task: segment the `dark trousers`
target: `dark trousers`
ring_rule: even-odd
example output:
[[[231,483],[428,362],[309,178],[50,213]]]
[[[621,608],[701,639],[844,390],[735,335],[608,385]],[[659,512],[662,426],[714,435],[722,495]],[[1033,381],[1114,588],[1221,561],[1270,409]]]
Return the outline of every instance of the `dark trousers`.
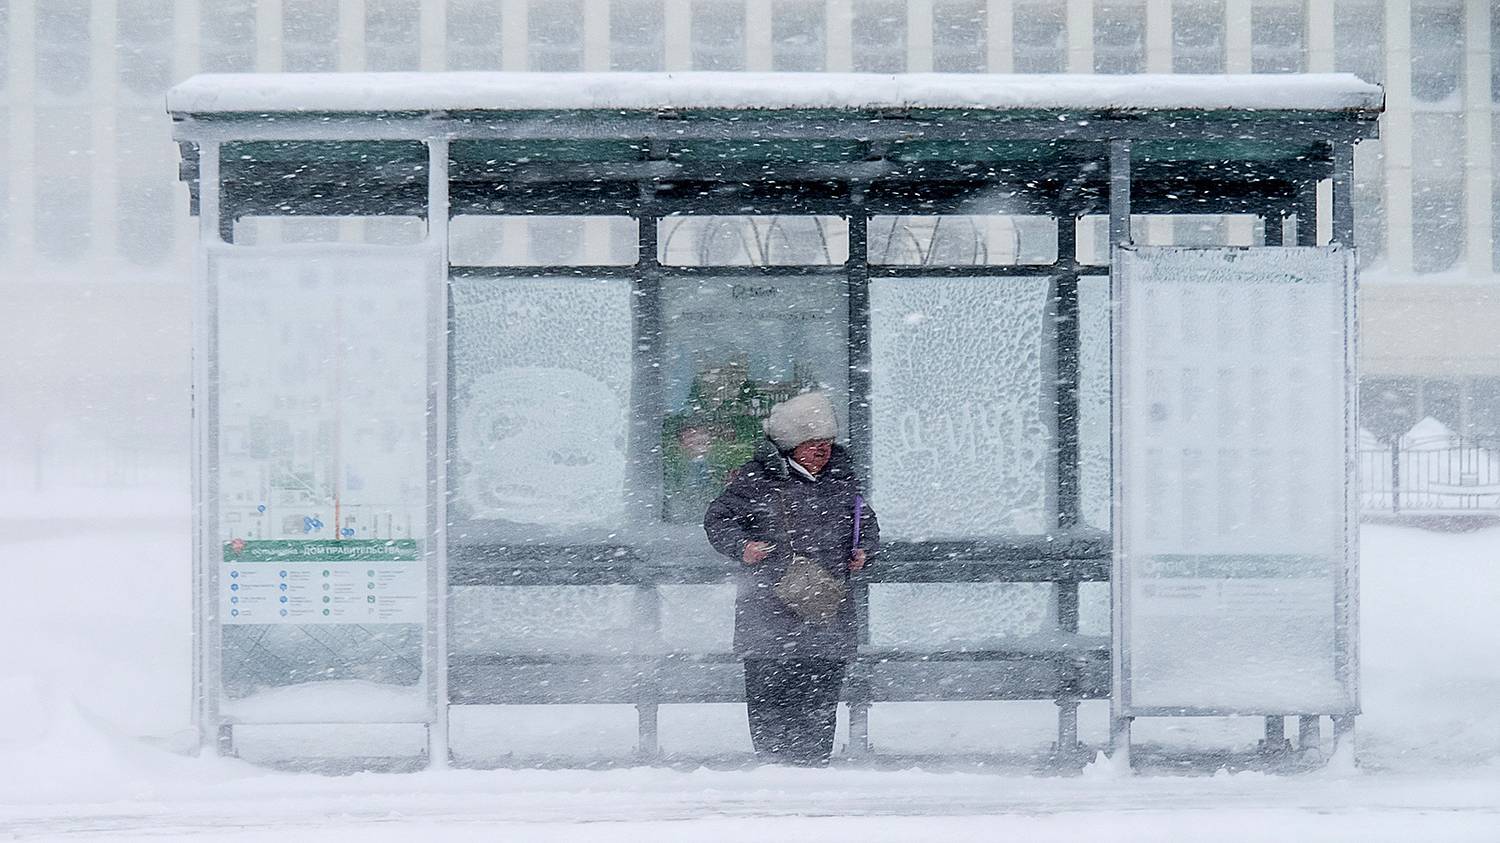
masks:
[[[754,749],[760,761],[811,766],[826,765],[833,751],[837,707],[847,666],[842,660],[816,658],[796,659],[768,659],[746,658],[744,668],[748,720]]]

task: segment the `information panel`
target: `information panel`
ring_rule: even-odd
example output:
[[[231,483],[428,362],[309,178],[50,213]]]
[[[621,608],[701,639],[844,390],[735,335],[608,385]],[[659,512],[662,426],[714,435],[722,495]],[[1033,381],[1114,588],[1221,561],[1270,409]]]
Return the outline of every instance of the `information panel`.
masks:
[[[1353,648],[1353,540],[1349,471],[1353,421],[1353,254],[1340,248],[1126,248],[1116,254],[1116,424],[1116,705],[1120,716],[1160,714],[1341,714],[1356,705]]]
[[[311,694],[342,680],[378,683],[421,694],[431,572],[428,563],[428,297],[440,269],[436,254],[427,250],[339,244],[213,247],[208,255],[216,334],[213,458],[208,487],[212,533],[207,537],[214,612],[218,625],[221,702],[243,716],[261,695],[296,685]]]

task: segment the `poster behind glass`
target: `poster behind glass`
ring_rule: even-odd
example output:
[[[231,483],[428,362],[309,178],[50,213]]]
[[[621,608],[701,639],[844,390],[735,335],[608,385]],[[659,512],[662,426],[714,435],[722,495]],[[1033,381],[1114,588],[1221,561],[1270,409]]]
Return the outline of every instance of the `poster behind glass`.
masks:
[[[774,404],[809,389],[827,390],[839,414],[840,440],[847,432],[848,305],[844,278],[836,274],[744,277],[667,277],[662,284],[662,326],[664,415],[662,423],[663,519],[670,523],[699,523],[708,504],[721,492],[732,472],[751,458],[757,443],[764,438],[762,424]]]

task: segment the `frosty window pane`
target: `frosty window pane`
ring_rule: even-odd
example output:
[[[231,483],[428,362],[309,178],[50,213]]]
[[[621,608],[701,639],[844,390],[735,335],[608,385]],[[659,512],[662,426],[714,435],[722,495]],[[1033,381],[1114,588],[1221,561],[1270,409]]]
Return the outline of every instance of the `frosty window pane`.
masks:
[[[984,72],[986,63],[987,6],[982,0],[939,0],[933,6],[933,69],[938,72]]]
[[[1141,3],[1124,0],[1099,0],[1095,5],[1094,26],[1094,67],[1096,73],[1119,74],[1134,74],[1144,71],[1145,55],[1145,9]]]
[[[447,69],[464,71],[499,70],[501,62],[501,13],[498,5],[484,0],[448,0],[447,15]]]
[[[870,219],[868,230],[869,263],[878,265],[950,266],[1051,264],[1057,259],[1057,222],[1054,218],[1039,216],[956,216],[875,216]]]
[[[1122,442],[1122,551],[1128,695],[1130,709],[1194,707],[1247,712],[1342,713],[1349,697],[1336,667],[1340,644],[1337,584],[1345,571],[1346,315],[1345,253],[1315,249],[1202,250],[1145,248],[1122,253],[1124,381],[1117,396]]]
[[[1078,398],[1080,518],[1083,525],[1106,531],[1110,529],[1112,492],[1110,332],[1111,328],[1110,285],[1108,276],[1091,276],[1078,279],[1079,341],[1079,375]]]
[[[1223,73],[1225,65],[1225,10],[1222,0],[1179,0],[1172,5],[1173,72],[1184,74],[1206,74]]]
[[[745,68],[745,5],[743,0],[691,0],[691,52],[693,69],[713,71],[739,71]]]
[[[660,71],[664,65],[664,24],[662,0],[610,0],[610,45],[611,69],[618,71]]]
[[[852,38],[853,69],[858,72],[899,73],[906,69],[907,11],[905,3],[900,0],[855,0],[851,32]]]
[[[1013,34],[1014,70],[1018,73],[1061,73],[1066,67],[1067,36],[1064,4],[1044,0],[1040,2],[1017,3],[1014,10]]]
[[[666,265],[695,266],[837,265],[846,262],[848,255],[848,221],[839,217],[786,216],[706,216],[670,216],[661,219],[659,226],[659,261]]]
[[[426,569],[421,542],[427,531],[427,406],[426,295],[434,265],[423,256],[365,255],[308,248],[295,257],[247,250],[214,253],[209,267],[218,292],[218,523],[211,526],[221,545],[219,615],[223,628],[223,686],[229,710],[253,714],[255,692],[298,683],[360,680],[403,686],[418,710],[424,708],[422,636],[426,618]],[[279,696],[281,705],[296,704],[298,697]]]
[[[776,71],[794,71],[811,72],[824,70],[826,65],[826,6],[822,0],[776,0],[772,8],[772,69]]]
[[[670,522],[698,524],[709,502],[722,490],[728,472],[750,458],[754,445],[763,438],[761,422],[776,403],[813,387],[829,392],[840,417],[841,438],[847,434],[848,308],[845,279],[839,275],[768,277],[670,277],[662,280],[662,378],[666,413],[662,427],[665,517]]]
[[[1050,379],[1043,376],[1044,325],[1049,285],[1045,278],[914,278],[871,281],[873,493],[885,537],[905,539],[954,539],[1041,533],[1051,525],[1047,487],[1054,438],[1043,411],[1052,407]]]
[[[523,529],[529,525],[566,531],[585,527],[619,525],[625,513],[626,445],[633,361],[631,282],[617,279],[545,278],[459,278],[451,281],[454,446],[453,507],[459,517],[499,522]]]
[[[870,645],[921,652],[1000,649],[1018,639],[1057,629],[1053,583],[944,583],[940,584],[872,584],[870,588]]]

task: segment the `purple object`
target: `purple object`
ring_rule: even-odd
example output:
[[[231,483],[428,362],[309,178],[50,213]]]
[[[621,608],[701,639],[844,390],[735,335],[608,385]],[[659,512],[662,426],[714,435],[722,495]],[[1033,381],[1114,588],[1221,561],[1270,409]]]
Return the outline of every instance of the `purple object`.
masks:
[[[853,549],[857,549],[860,547],[864,501],[862,495],[857,494],[855,498],[854,509],[853,544]]]

